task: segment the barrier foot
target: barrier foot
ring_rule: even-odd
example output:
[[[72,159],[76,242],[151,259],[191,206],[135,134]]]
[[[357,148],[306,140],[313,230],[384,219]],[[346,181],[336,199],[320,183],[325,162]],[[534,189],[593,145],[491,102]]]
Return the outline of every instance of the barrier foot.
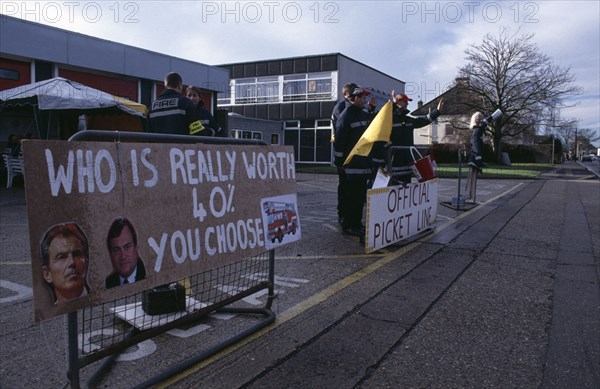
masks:
[[[265,318],[239,334],[233,336],[209,349],[204,351],[189,359],[181,362],[171,368],[166,370],[150,379],[135,386],[134,389],[148,388],[154,385],[158,384],[183,371],[190,368],[213,355],[238,342],[250,335],[269,325],[275,321],[275,313],[269,309],[263,308],[221,308],[215,312],[221,313],[264,314]]]
[[[114,361],[120,354],[114,353],[106,357],[102,363],[94,373],[90,377],[86,382],[86,388],[94,388],[97,380],[99,380],[110,367]],[[137,334],[137,329],[133,328],[128,331],[125,337],[125,339],[132,337],[136,332]]]
[[[464,204],[454,204],[456,203],[445,201],[447,202],[441,202],[440,204],[449,208],[453,209],[457,211],[467,211],[479,205],[479,203],[475,202],[473,202],[465,201]]]

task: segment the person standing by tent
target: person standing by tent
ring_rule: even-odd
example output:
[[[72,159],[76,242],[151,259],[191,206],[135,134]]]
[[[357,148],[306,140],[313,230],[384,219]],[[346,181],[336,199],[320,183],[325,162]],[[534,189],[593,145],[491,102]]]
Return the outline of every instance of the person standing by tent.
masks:
[[[160,95],[152,104],[149,116],[149,132],[183,135],[197,135],[210,136],[201,122],[195,107],[191,101],[182,95],[183,85],[182,77],[178,73],[172,72],[167,74],[164,81],[165,89]]]
[[[363,110],[367,96],[371,93],[359,86],[350,91],[348,99],[350,104],[340,115],[336,123],[334,145],[334,161],[343,177],[345,183],[340,194],[341,198],[341,220],[344,233],[355,236],[364,236],[364,228],[362,224],[362,215],[368,187],[368,181],[372,176],[372,168],[368,157],[357,156],[353,158],[348,165],[344,166],[346,159],[370,123],[373,116]]]
[[[396,94],[392,90],[392,94],[394,105],[394,111],[392,117],[392,130],[390,140],[392,146],[403,146],[407,147],[414,146],[414,129],[423,127],[428,125],[435,121],[441,114],[444,103],[443,98],[439,100],[437,108],[427,115],[419,116],[412,116],[407,108],[410,101],[413,101],[406,94],[400,93]],[[402,149],[392,155],[392,164],[393,172],[399,181],[405,183],[410,183],[412,171],[411,164],[414,162],[409,149]]]

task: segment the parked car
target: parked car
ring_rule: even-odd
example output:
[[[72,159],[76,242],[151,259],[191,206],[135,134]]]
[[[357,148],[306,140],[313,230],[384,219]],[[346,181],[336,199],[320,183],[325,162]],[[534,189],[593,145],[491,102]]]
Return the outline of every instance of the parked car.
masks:
[[[590,154],[586,154],[588,155],[582,155],[581,160],[583,162],[589,162],[596,161],[599,159],[596,155]]]

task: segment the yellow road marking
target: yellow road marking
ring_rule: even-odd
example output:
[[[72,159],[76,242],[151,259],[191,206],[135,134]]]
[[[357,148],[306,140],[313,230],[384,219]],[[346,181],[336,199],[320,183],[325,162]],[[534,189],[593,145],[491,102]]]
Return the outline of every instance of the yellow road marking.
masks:
[[[333,295],[389,263],[401,257],[435,235],[454,223],[454,221],[444,225],[438,230],[422,238],[424,241],[416,241],[384,255],[381,259],[350,275],[322,291],[288,309],[277,316],[276,320],[273,324],[258,331],[250,335],[237,343],[218,353],[200,362],[193,367],[172,377],[160,384],[155,386],[157,388],[166,388],[220,359],[232,352],[262,336],[267,334],[281,325],[289,321],[298,316],[305,311],[325,301]],[[520,187],[524,183],[520,183],[500,194],[480,204],[484,205],[504,196]],[[328,258],[335,259],[353,257],[376,257],[380,255],[358,255],[328,256]],[[478,207],[475,207],[453,219],[457,221],[476,211]],[[312,257],[287,257],[290,258],[323,258],[318,256]]]

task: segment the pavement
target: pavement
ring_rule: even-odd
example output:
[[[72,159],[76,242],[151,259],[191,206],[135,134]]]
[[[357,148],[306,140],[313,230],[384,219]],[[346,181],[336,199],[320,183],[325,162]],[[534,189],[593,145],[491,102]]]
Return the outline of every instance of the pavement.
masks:
[[[164,383],[163,387],[258,388],[600,388],[600,180],[575,162],[565,162],[535,180],[525,182],[509,193],[485,203],[462,215],[425,238],[391,251],[353,276],[341,281],[336,289],[326,288],[317,296],[279,314],[275,324],[226,351]]]
[[[481,179],[478,185],[478,206],[463,212],[439,207],[444,216],[436,231],[408,244],[390,247],[375,255],[344,259],[344,255],[360,253],[358,242],[315,218],[335,202],[335,177],[298,176],[300,214],[315,217],[314,233],[307,225],[301,243],[282,256],[277,268],[298,266],[315,275],[318,265],[338,256],[337,266],[355,266],[331,285],[326,284],[292,306],[281,303],[286,309],[278,310],[275,323],[157,386],[172,388],[465,388],[600,388],[600,179],[577,163],[568,160],[535,180],[516,182]],[[31,368],[41,362],[39,355],[53,354],[62,359],[60,339],[48,340],[52,333],[62,331],[62,319],[41,328],[25,322],[22,329],[7,327],[11,319],[0,317],[3,329],[0,362],[0,388],[11,388],[20,374],[23,383],[38,382],[37,387],[57,387],[56,382],[64,382],[64,370],[50,375]],[[0,188],[1,279],[30,278],[26,264],[20,264],[18,273],[9,272],[28,254],[23,191]],[[46,338],[45,346],[32,346],[33,353],[23,354],[18,347],[29,338]],[[5,313],[17,310],[31,312],[31,297],[15,307],[1,309]],[[450,181],[440,194],[450,199],[457,184]],[[130,387],[137,377],[120,383],[105,383],[105,387]],[[123,370],[143,364],[123,363]],[[15,244],[14,236],[25,237]],[[52,352],[45,349],[56,343]]]

